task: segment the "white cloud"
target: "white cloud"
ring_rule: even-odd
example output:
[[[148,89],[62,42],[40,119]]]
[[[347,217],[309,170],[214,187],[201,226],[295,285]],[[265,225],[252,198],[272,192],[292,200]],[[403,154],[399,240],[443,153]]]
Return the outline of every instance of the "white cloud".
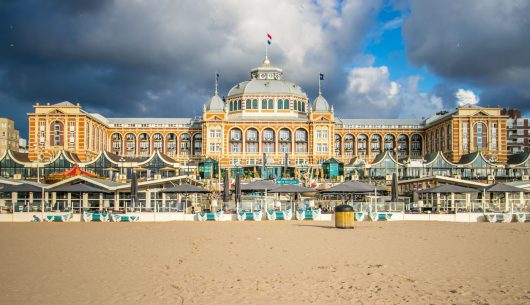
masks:
[[[475,94],[472,90],[458,89],[455,94],[455,98],[457,99],[457,104],[458,106],[471,105],[477,105],[479,102],[479,96]]]
[[[395,81],[391,80],[389,70],[385,65],[380,67],[360,67],[352,68],[349,73],[347,86],[341,97],[342,101],[341,106],[337,107],[342,117],[381,117],[390,118],[394,117],[407,118],[419,118],[431,115],[436,111],[442,109],[442,99],[432,94],[419,92],[418,85],[420,78],[416,76],[409,77],[401,81]]]

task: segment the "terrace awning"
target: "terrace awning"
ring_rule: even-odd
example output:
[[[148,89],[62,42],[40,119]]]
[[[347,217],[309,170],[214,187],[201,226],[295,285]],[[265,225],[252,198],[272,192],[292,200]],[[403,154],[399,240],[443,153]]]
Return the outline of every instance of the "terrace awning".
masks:
[[[0,191],[1,192],[22,192],[20,193],[27,192],[42,192],[42,188],[31,184],[21,183],[23,184],[15,185],[4,185],[4,186]]]
[[[455,185],[443,184],[441,185],[433,188],[427,189],[422,190],[421,193],[478,193],[479,191],[480,190],[464,187],[459,186]]]
[[[63,186],[59,186],[49,190],[52,192],[57,192],[78,193],[111,193],[110,191],[83,183],[77,183],[79,184],[75,184]]]
[[[501,183],[498,183],[493,185],[485,187],[484,190],[488,192],[507,193],[521,193],[519,192],[529,193],[530,191],[525,189],[519,188],[514,186]]]
[[[283,185],[275,188],[269,191],[269,192],[274,193],[304,193],[317,192],[314,189],[301,186],[292,184],[288,185]]]
[[[277,188],[280,186],[279,185],[269,180],[257,180],[246,184],[242,184],[241,187],[241,191],[246,192],[255,191],[259,191],[263,192],[273,190],[271,189]]]
[[[347,181],[345,182],[337,185],[325,190],[320,191],[320,193],[324,194],[339,193],[361,193],[374,192],[376,188],[376,187],[369,184],[357,181]]]
[[[162,190],[163,193],[209,193],[210,191],[206,189],[196,186],[189,184],[181,184],[183,185],[178,185],[173,187],[167,188]]]

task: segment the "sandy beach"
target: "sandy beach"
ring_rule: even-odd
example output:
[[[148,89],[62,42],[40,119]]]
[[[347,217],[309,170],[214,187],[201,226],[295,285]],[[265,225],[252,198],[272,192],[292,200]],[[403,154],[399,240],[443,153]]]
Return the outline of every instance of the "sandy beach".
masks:
[[[381,223],[358,223],[355,230],[333,230],[331,222],[277,222],[184,223],[0,223],[0,304],[406,304],[530,304],[530,224],[518,224],[407,222]]]

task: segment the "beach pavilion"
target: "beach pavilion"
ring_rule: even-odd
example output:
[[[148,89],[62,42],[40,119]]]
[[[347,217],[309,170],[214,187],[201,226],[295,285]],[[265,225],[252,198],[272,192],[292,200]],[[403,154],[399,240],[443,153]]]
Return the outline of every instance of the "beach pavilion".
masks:
[[[70,201],[68,206],[62,206],[56,203],[52,208],[52,210],[54,206],[56,210],[62,210],[67,207],[73,211],[77,209],[80,213],[84,209],[89,209],[102,210],[104,207],[104,194],[109,194],[114,193],[104,188],[93,185],[86,183],[82,182],[74,184],[66,185],[61,185],[54,188],[49,189],[48,192],[60,193],[64,193],[68,196],[70,196]],[[77,194],[77,199],[72,199],[72,195],[76,196]],[[98,198],[88,198],[94,195]]]
[[[11,211],[23,212],[38,211],[42,211],[45,209],[44,204],[47,198],[46,190],[48,187],[47,185],[34,182],[2,179],[1,183],[3,186],[0,191],[5,194],[11,193],[10,199],[11,205],[10,207]]]
[[[420,193],[423,197],[422,199],[427,202],[426,207],[430,207],[437,212],[441,212],[442,208],[444,212],[452,212],[456,213],[459,209],[464,209],[467,211],[474,211],[477,207],[472,206],[471,201],[471,194],[475,194],[479,192],[479,190],[455,185],[443,184],[436,187],[422,190]],[[463,198],[461,198],[463,194]]]
[[[191,202],[192,207],[195,207],[197,205],[198,201],[197,195],[209,194],[210,192],[209,190],[193,185],[187,183],[179,185],[163,189],[161,192],[165,194],[183,194],[186,199],[189,199],[190,194],[194,195]],[[187,200],[185,199],[183,209],[187,214]],[[181,199],[177,201],[182,202]]]
[[[304,187],[299,185],[291,184],[286,184],[273,189],[268,192],[272,193],[289,195],[291,208],[294,210],[294,206],[293,197],[302,195],[302,196],[313,197],[316,193],[317,191],[311,188]]]
[[[483,188],[484,193],[482,197],[483,203],[484,201],[485,210],[488,209],[492,211],[502,211],[506,212],[509,211],[513,213],[515,211],[528,211],[528,206],[527,201],[524,197],[525,193],[530,193],[530,191],[522,188],[507,184],[502,183],[498,183]],[[489,197],[487,200],[486,197],[487,197],[485,193],[489,193]]]

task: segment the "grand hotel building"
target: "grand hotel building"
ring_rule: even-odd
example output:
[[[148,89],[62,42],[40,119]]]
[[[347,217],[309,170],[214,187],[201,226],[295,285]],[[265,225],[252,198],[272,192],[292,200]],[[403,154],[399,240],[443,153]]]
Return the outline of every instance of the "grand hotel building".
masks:
[[[351,119],[339,118],[321,92],[311,103],[301,86],[284,79],[282,68],[274,67],[266,57],[262,65],[250,71],[250,79],[239,83],[232,87],[224,102],[218,94],[216,85],[215,92],[204,107],[203,115],[199,118],[108,118],[96,113],[88,113],[78,104],[66,102],[55,104],[35,104],[33,113],[28,113],[29,127],[29,160],[51,160],[63,150],[76,155],[80,162],[88,162],[99,156],[101,151],[129,158],[147,157],[156,152],[179,164],[188,164],[211,158],[220,164],[221,168],[250,167],[262,166],[264,158],[268,168],[283,167],[287,158],[289,167],[312,167],[332,158],[344,164],[350,164],[361,161],[368,164],[385,152],[394,159],[396,153],[401,161],[419,159],[432,152],[441,152],[448,162],[458,163],[463,156],[477,151],[489,161],[501,163],[507,161],[506,127],[507,116],[501,114],[501,108],[487,108],[475,106],[464,106],[448,112],[440,112],[426,119]]]

